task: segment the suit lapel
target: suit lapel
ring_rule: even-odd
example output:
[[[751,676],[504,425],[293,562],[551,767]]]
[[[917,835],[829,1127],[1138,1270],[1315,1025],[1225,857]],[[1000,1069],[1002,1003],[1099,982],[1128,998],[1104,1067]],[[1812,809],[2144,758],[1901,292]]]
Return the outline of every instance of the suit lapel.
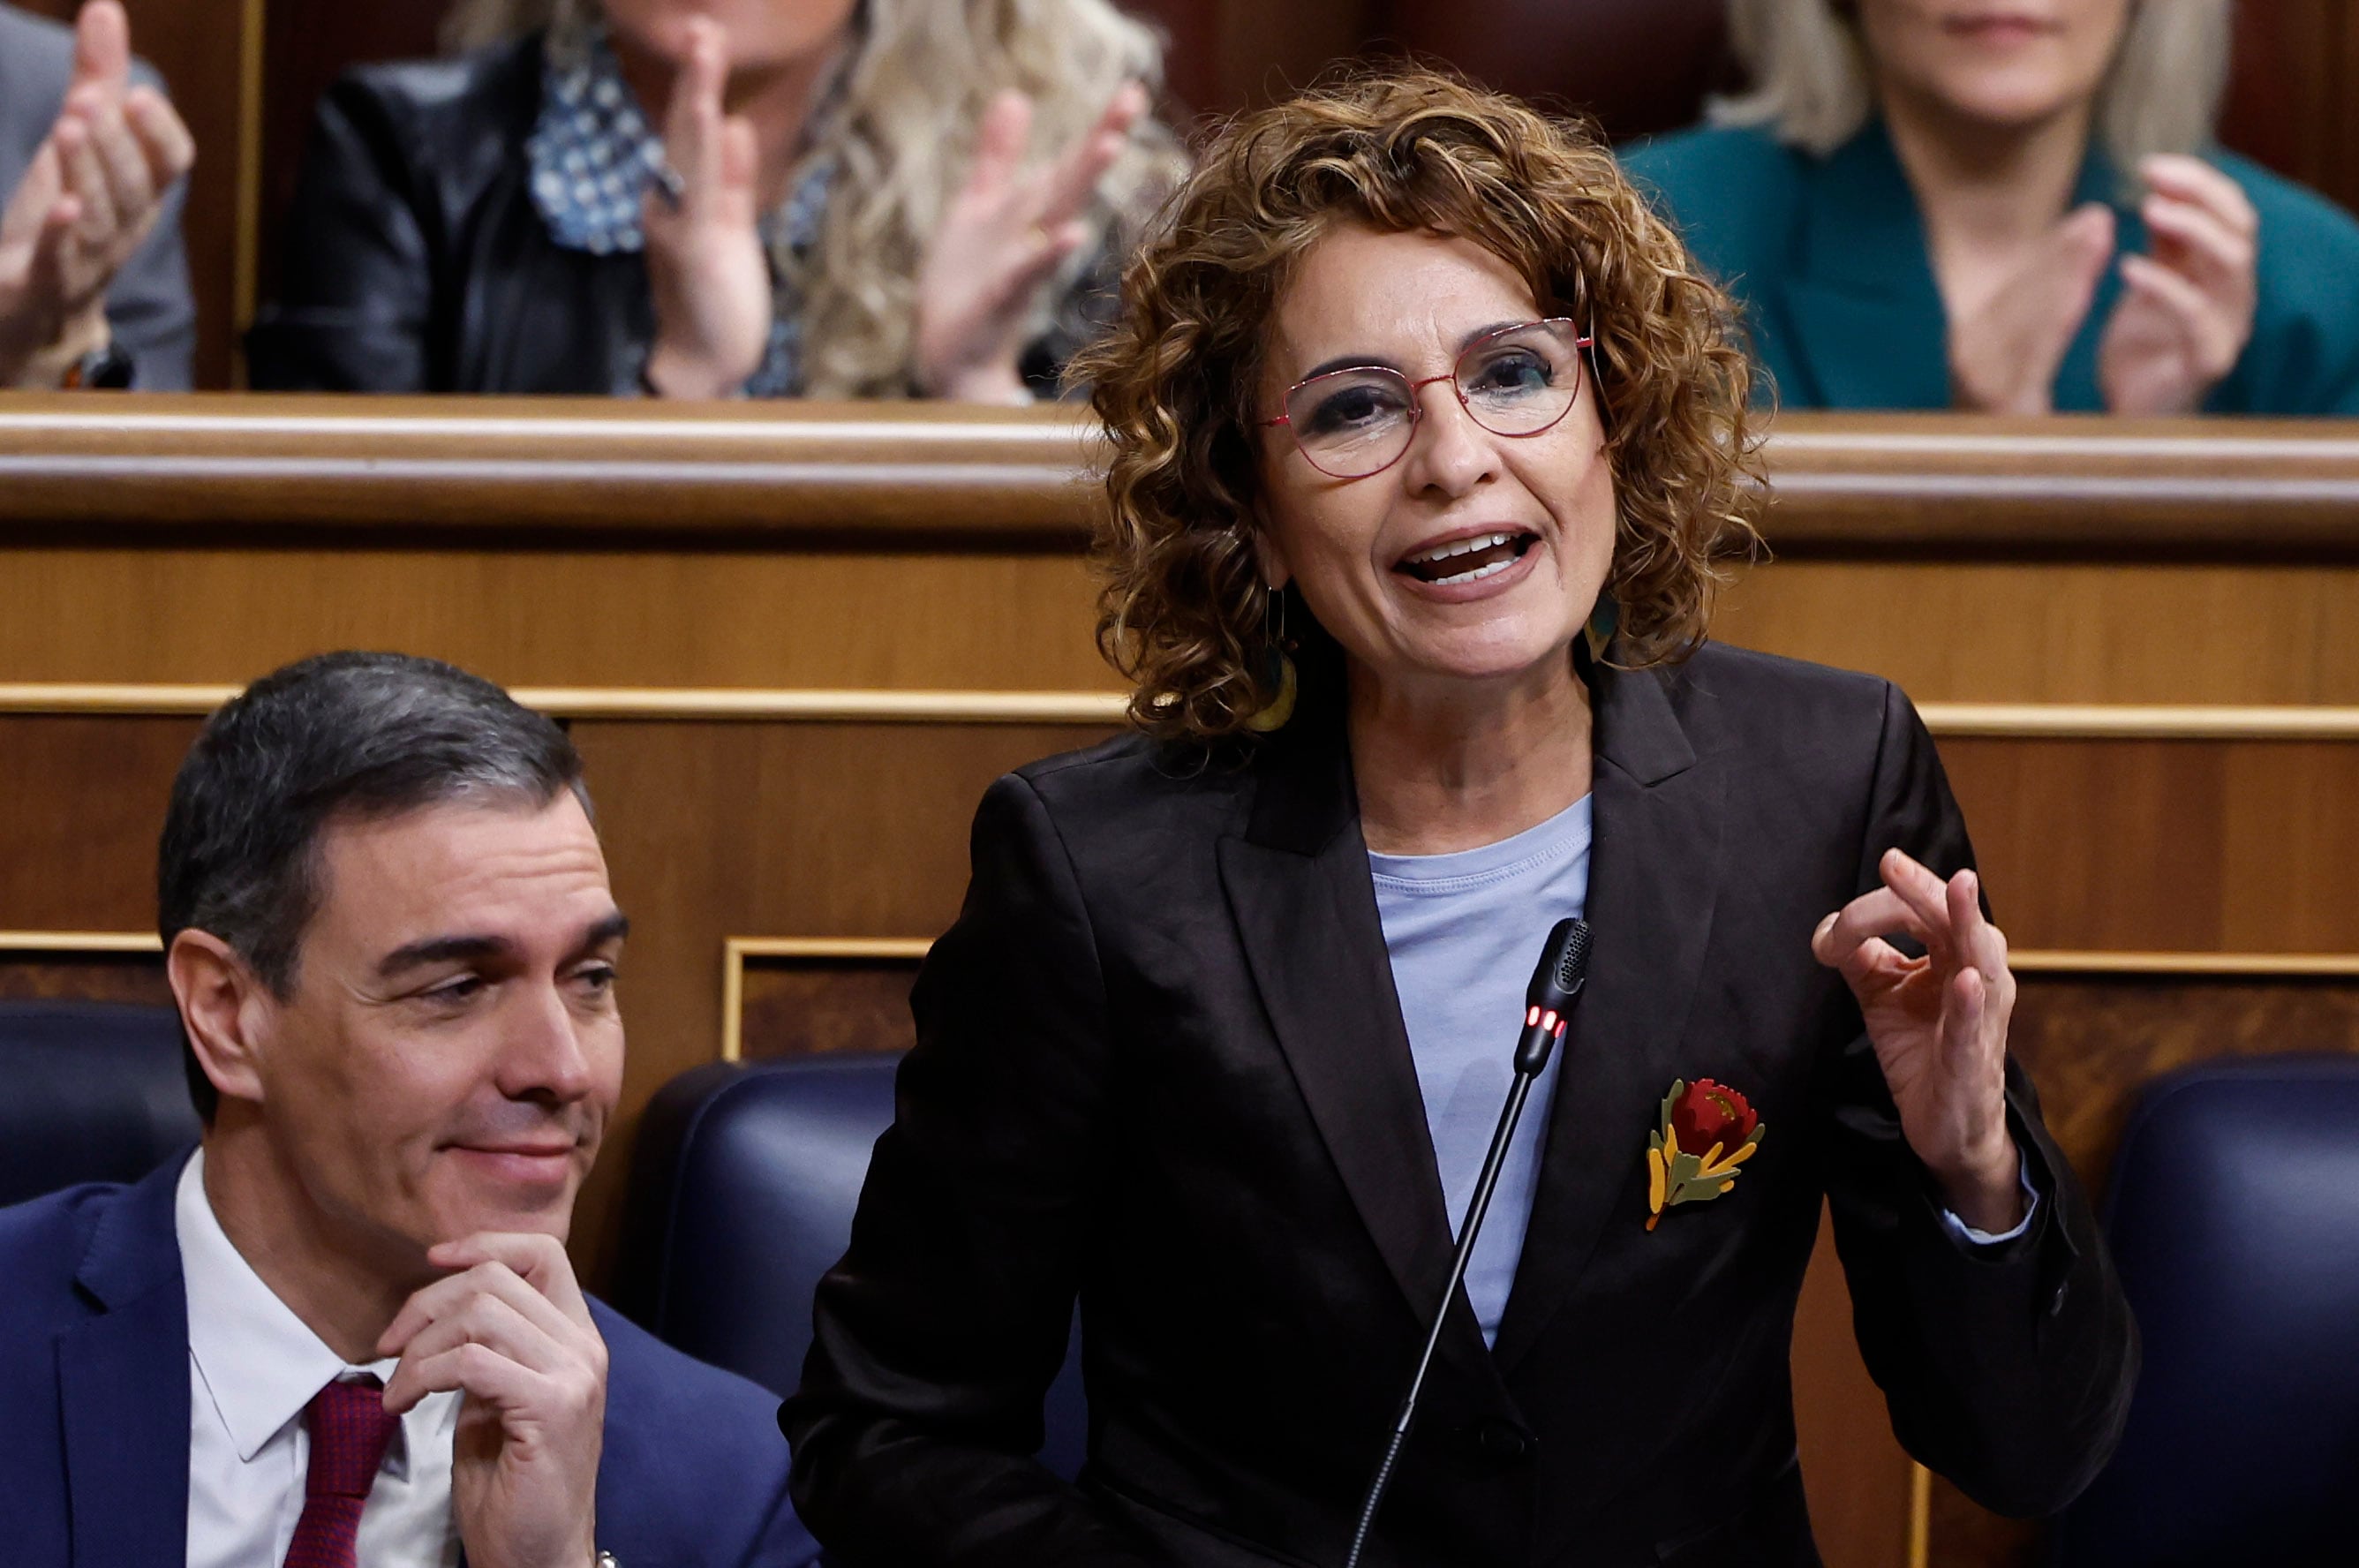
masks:
[[[1338,1172],[1385,1263],[1420,1322],[1430,1317],[1451,1262],[1451,1227],[1376,910],[1341,724],[1287,732],[1257,757],[1254,814],[1245,837],[1223,839],[1217,847],[1223,887],[1267,1018]],[[1464,1328],[1482,1346],[1469,1312]]]
[[[1716,898],[1724,778],[1714,758],[1696,757],[1670,705],[1662,675],[1598,670],[1592,872],[1585,913],[1594,936],[1588,980],[1564,1045],[1526,1243],[1494,1351],[1503,1375],[1526,1355],[1582,1277],[1587,1260],[1609,1223],[1644,1224],[1644,1143],[1661,1097],[1680,1070],[1680,1039],[1706,949]]]
[[[116,1197],[92,1229],[76,1282],[102,1309],[98,1315],[57,1337],[56,1352],[75,1564],[145,1568],[185,1562],[190,1397],[186,1303],[172,1206],[181,1163],[176,1160]]]
[[[1942,408],[1951,406],[1945,310],[1936,284],[1915,196],[1880,122],[1875,122],[1823,160],[1806,160],[1802,212],[1792,265],[1775,294],[1785,319],[1780,337],[1811,384],[1793,390],[1796,401],[1833,408]]]

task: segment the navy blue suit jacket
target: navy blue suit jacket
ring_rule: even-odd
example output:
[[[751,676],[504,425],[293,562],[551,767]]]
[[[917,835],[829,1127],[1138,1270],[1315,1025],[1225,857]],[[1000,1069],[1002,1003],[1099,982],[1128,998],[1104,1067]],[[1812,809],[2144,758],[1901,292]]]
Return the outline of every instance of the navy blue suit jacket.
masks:
[[[178,1160],[133,1186],[82,1185],[0,1211],[0,1544],[13,1568],[175,1568],[185,1563],[190,1395],[185,1289],[173,1221]],[[775,1425],[776,1399],[755,1384],[687,1357],[592,1300],[591,1309],[610,1352],[606,1417],[596,1501],[599,1543],[625,1564],[688,1568],[802,1568],[818,1557],[786,1494],[789,1454]]]

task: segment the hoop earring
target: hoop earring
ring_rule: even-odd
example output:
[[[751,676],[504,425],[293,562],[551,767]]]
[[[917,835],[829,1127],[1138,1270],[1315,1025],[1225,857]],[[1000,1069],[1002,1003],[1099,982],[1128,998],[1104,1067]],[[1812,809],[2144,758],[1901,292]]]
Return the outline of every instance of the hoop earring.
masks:
[[[1251,733],[1267,735],[1283,727],[1293,717],[1299,692],[1299,681],[1296,668],[1286,648],[1286,596],[1282,588],[1271,587],[1265,591],[1265,687],[1273,693],[1267,703],[1245,721],[1245,727]]]

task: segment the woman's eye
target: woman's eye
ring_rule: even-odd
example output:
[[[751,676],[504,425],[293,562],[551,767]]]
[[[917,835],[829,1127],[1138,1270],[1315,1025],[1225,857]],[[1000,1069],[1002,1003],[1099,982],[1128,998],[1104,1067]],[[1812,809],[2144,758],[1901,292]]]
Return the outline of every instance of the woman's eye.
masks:
[[[1555,384],[1555,367],[1544,357],[1527,349],[1505,352],[1481,365],[1467,385],[1470,392],[1501,393],[1540,390]]]
[[[1339,434],[1363,431],[1399,415],[1403,405],[1396,390],[1377,386],[1353,386],[1337,389],[1320,398],[1305,425],[1306,434]]]

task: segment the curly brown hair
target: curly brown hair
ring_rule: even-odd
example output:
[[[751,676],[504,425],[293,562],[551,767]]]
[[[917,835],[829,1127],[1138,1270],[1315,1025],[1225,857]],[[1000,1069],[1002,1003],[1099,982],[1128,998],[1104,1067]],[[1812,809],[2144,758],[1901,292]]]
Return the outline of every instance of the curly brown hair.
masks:
[[[1093,555],[1103,578],[1097,634],[1100,650],[1136,688],[1129,709],[1136,725],[1163,740],[1203,742],[1238,735],[1276,696],[1253,534],[1258,485],[1256,396],[1269,324],[1299,260],[1333,226],[1355,223],[1385,232],[1430,232],[1479,243],[1521,273],[1544,313],[1582,320],[1597,338],[1593,365],[1620,514],[1607,589],[1619,607],[1616,662],[1639,667],[1678,661],[1703,642],[1723,555],[1757,551],[1758,420],[1748,406],[1751,379],[1728,298],[1696,269],[1680,238],[1621,172],[1610,150],[1589,128],[1444,73],[1421,69],[1341,75],[1284,103],[1235,117],[1211,142],[1124,273],[1122,317],[1107,336],[1077,357],[1071,374],[1088,385],[1104,431],[1107,498]]]

